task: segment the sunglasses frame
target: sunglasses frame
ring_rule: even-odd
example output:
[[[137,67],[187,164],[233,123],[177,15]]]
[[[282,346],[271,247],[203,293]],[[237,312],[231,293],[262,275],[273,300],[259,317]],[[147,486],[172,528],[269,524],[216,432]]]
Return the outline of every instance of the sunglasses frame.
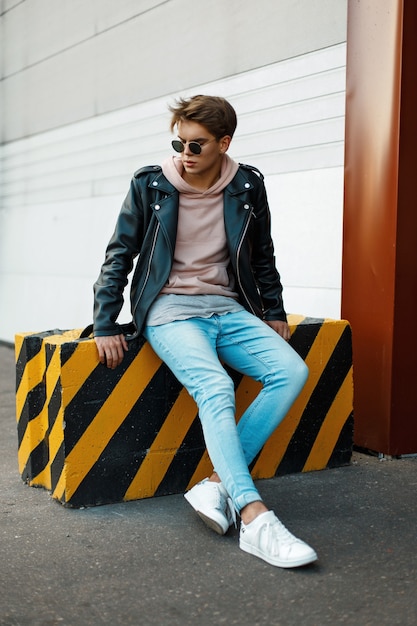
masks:
[[[185,150],[186,143],[183,143],[181,140],[177,139],[176,140],[172,140],[171,144],[173,148],[176,152],[181,153]],[[190,141],[192,142],[188,142],[188,145],[190,150],[193,154],[197,155],[201,154],[202,148],[202,147],[199,143],[195,141]]]
[[[190,149],[193,155],[200,155],[204,147],[210,143],[217,140],[215,139],[205,140],[203,145],[202,145],[196,141],[184,142],[180,139],[176,139],[172,140],[171,144],[174,150],[179,153],[182,153],[185,149],[187,142]]]

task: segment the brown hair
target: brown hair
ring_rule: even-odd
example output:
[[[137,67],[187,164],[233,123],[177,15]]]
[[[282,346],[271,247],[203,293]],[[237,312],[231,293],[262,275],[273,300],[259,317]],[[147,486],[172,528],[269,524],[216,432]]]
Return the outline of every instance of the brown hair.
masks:
[[[170,128],[172,132],[175,126],[181,121],[193,121],[198,123],[205,127],[217,140],[227,135],[233,137],[237,124],[237,118],[235,110],[228,101],[221,97],[201,95],[197,95],[187,99],[179,98],[174,105],[168,107],[172,114]]]

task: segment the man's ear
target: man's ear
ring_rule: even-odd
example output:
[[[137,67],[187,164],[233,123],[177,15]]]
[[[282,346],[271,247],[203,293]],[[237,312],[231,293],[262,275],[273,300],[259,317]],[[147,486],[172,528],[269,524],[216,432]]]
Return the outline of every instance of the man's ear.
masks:
[[[232,138],[231,136],[227,135],[223,137],[219,140],[220,151],[223,155],[228,149],[230,145]]]

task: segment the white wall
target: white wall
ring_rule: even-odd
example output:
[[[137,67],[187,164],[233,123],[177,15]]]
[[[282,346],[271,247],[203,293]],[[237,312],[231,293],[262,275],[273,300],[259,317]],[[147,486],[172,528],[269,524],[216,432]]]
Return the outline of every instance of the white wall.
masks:
[[[230,58],[221,69],[218,61],[214,72],[204,64],[203,77],[217,75],[217,79],[197,82],[198,71],[194,68],[185,84],[159,95],[151,80],[147,82],[152,97],[133,95],[131,85],[124,92],[121,77],[107,85],[107,96],[100,99],[100,91],[71,95],[77,106],[64,106],[59,99],[68,92],[65,84],[65,46],[74,52],[82,44],[67,38],[89,38],[83,29],[90,28],[99,2],[102,30],[121,34],[136,20],[127,18],[140,4],[143,20],[155,15],[155,11],[190,6],[186,0],[129,2],[112,3],[105,0],[82,2],[71,0],[84,18],[82,27],[71,13],[59,55],[56,40],[49,41],[44,28],[37,35],[43,46],[32,45],[38,56],[24,60],[17,44],[9,50],[9,62],[2,65],[10,77],[28,82],[28,74],[44,65],[42,55],[49,55],[45,63],[60,60],[60,75],[56,74],[54,116],[34,87],[34,99],[24,102],[4,87],[9,77],[0,82],[8,124],[3,123],[3,135],[9,140],[0,147],[0,339],[12,341],[15,332],[80,327],[92,322],[92,287],[103,259],[104,250],[134,170],[146,164],[159,163],[169,150],[168,105],[177,95],[208,93],[228,97],[238,112],[239,125],[229,153],[234,159],[255,165],[264,172],[271,206],[278,267],[282,276],[287,311],[321,317],[339,317],[340,305],[341,235],[343,188],[343,141],[345,85],[345,41],[334,42],[346,28],[340,8],[347,2],[318,0],[292,3],[279,0],[269,4],[274,18],[277,6],[288,11],[293,37],[284,38],[290,53],[306,46],[310,50],[285,57],[282,42],[274,47],[269,40],[261,50],[247,42],[245,59]],[[27,0],[12,9],[13,0],[3,1],[2,8],[16,32],[17,17],[12,12],[30,8],[32,21],[50,0]],[[328,8],[322,40],[332,45],[318,46],[317,31],[311,27],[313,13],[317,24],[319,8]],[[302,20],[303,41],[298,41],[295,21],[301,6],[310,7],[309,24]],[[252,7],[253,2],[212,2],[219,7]],[[244,35],[247,26],[240,24],[237,9],[233,18]],[[112,102],[112,85],[119,94],[120,102]],[[230,70],[239,65],[254,66],[238,72]],[[102,47],[96,59],[109,60]],[[197,18],[188,17],[185,24],[191,27]],[[275,56],[284,57],[274,62],[260,63]],[[265,32],[255,31],[258,44]],[[192,53],[199,49],[194,35]],[[338,25],[330,33],[330,24],[336,20]],[[130,315],[125,307],[122,321]],[[125,83],[133,78],[123,73]],[[68,2],[57,0],[62,9]],[[204,9],[202,16],[212,23]],[[86,53],[87,66],[92,56]],[[234,22],[226,15],[228,26]],[[265,15],[260,24],[266,28]],[[17,93],[26,93],[21,85]],[[99,107],[111,109],[102,113]]]
[[[0,0],[1,81],[3,108],[1,128],[3,141],[10,141],[173,93],[200,84],[231,76],[346,41],[347,0],[211,0],[88,0]]]

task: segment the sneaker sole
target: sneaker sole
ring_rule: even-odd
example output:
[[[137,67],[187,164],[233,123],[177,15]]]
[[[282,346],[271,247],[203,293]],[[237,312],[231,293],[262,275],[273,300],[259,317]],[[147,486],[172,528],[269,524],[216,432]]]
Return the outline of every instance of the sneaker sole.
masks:
[[[213,519],[209,517],[200,511],[197,510],[196,512],[205,524],[219,535],[224,535],[227,531],[228,529],[225,531],[222,526]]]
[[[318,559],[317,555],[313,549],[310,554],[300,558],[296,560],[288,561],[287,560],[283,561],[276,557],[266,555],[260,550],[253,546],[242,541],[240,541],[239,546],[243,551],[257,557],[274,566],[285,568],[291,568],[304,566],[310,564],[314,562]]]
[[[206,525],[218,534],[223,535],[228,531],[229,526],[225,529],[219,522],[212,518],[208,516],[199,509],[197,504],[193,502],[192,493],[191,496],[189,491],[188,493],[184,494],[185,498]]]

